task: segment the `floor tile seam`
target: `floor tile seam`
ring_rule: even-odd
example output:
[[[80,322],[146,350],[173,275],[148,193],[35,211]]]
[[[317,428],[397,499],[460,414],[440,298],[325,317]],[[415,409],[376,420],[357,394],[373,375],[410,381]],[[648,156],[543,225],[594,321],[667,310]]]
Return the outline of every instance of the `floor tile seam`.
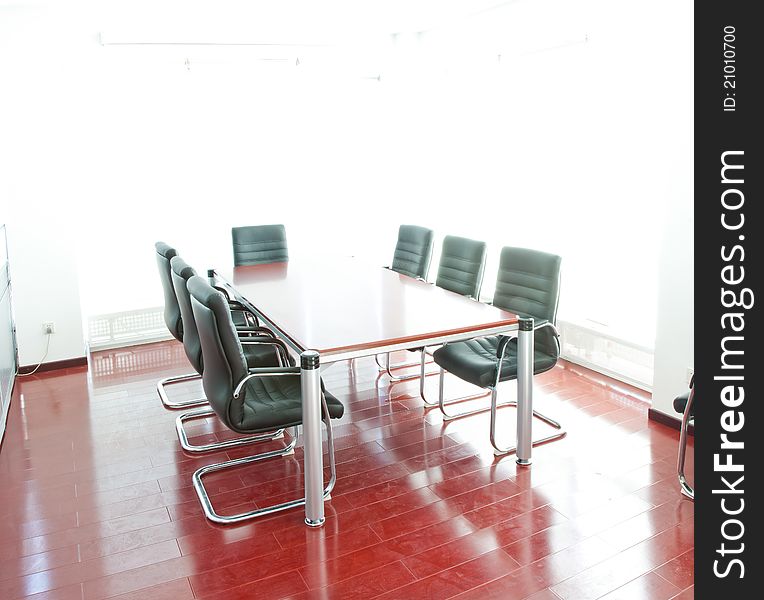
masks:
[[[516,560],[501,546],[496,546],[496,547],[483,551],[469,559],[462,560],[450,566],[428,574],[422,577],[417,577],[417,580],[423,580],[438,575],[466,564],[480,559],[489,553],[499,551],[517,565],[513,569],[502,575],[500,577],[507,575],[523,567],[520,563]],[[449,544],[447,543],[419,553],[423,554],[437,548]],[[417,555],[404,557],[403,561]]]
[[[332,581],[331,585],[339,584],[354,578],[368,573],[376,569],[388,566],[402,560],[401,558],[391,558],[380,564],[376,564],[373,568],[367,568],[358,572],[353,572],[352,574],[345,576],[340,576],[340,578]],[[328,586],[311,587],[308,583],[308,589],[310,592],[314,592]],[[304,565],[298,568],[302,576],[303,575],[302,570],[310,565]],[[329,560],[335,560],[341,558],[339,556]],[[307,579],[303,576],[305,581],[307,584]]]
[[[169,512],[168,514],[168,521],[157,523],[150,525],[145,525],[138,528],[111,534],[107,536],[97,537],[76,542],[76,544],[71,544],[50,548],[41,552],[37,552],[30,554],[18,555],[21,557],[31,556],[75,546],[76,545],[79,547],[83,545],[110,539],[129,534],[135,534],[141,531],[174,523],[169,517]],[[43,535],[45,536],[36,536],[38,537],[45,538],[49,536]],[[106,556],[115,553],[111,553],[103,556]],[[166,512],[166,507],[163,507]],[[35,538],[27,538],[30,539],[37,539]]]
[[[84,483],[89,483],[114,477],[118,477],[124,475],[128,475],[142,471],[148,468],[158,468],[174,463],[166,463],[168,464],[155,466],[153,465],[149,467],[145,466],[135,468],[134,470],[126,471],[110,475],[106,475],[102,477],[98,477],[91,479],[82,479],[71,483],[76,486],[76,485]],[[81,473],[93,469],[97,470],[100,467],[91,467],[91,468],[79,470],[69,471],[62,473],[57,473],[56,476],[62,476],[71,475],[75,473]],[[33,481],[37,482],[51,478],[45,476],[20,481]],[[55,484],[41,488],[42,489],[50,489],[56,487],[56,484]],[[69,485],[69,483],[65,483],[61,485]]]
[[[570,516],[564,512],[560,507],[554,505],[554,501],[549,501],[551,506],[570,520],[576,520],[588,516],[601,509],[609,503],[622,500],[627,497],[635,495],[633,491],[625,491],[619,488],[619,494],[614,495],[602,504],[592,507],[577,515]],[[628,520],[656,507],[648,501],[637,497],[635,498],[642,501],[650,506],[625,520]]]
[[[537,507],[533,507],[514,516],[499,522],[488,525],[483,527],[479,527],[466,516],[471,513],[476,512],[486,507],[483,506],[464,513],[460,513],[456,516],[466,519],[474,530],[466,533],[465,535],[493,527],[501,523],[520,517],[540,508],[552,505],[546,504]],[[446,499],[440,499],[402,513],[389,517],[368,523],[375,533],[379,534],[372,526],[386,520],[403,518],[407,514],[433,505]],[[409,530],[404,533],[382,540],[387,543],[404,536],[412,534],[444,522],[455,517],[451,516],[442,520]],[[507,500],[505,499],[485,506],[489,506]],[[437,546],[444,545],[451,542],[445,542]],[[465,536],[458,536],[455,540]]]
[[[679,593],[684,590],[682,588],[656,571],[667,563],[672,561],[668,561],[668,562],[653,569],[649,572],[659,577],[662,580],[676,588],[679,590],[675,593]],[[693,585],[694,583],[694,576],[693,578]]]
[[[175,463],[169,463],[165,465],[146,467],[147,466],[139,467],[134,470],[124,472],[91,479],[85,479],[72,482],[55,483],[51,485],[47,485],[39,490],[33,491],[30,490],[23,495],[35,495],[39,494],[40,490],[51,490],[60,487],[72,485],[76,486],[101,482],[105,482],[109,480],[142,472],[148,469],[159,469],[170,466]],[[146,483],[152,480],[157,480],[171,475],[164,475],[161,477],[149,477],[146,479],[138,481],[134,481],[130,483],[83,494],[84,496],[106,492],[133,486],[137,484]],[[10,495],[14,491],[10,490],[6,490],[6,494]],[[194,459],[190,457],[189,460],[183,462],[189,462]],[[37,478],[29,481],[39,481]],[[72,473],[67,473],[64,475],[69,475]],[[20,491],[25,492],[25,490]]]
[[[505,577],[523,568],[523,566],[518,564],[518,566],[510,571],[499,576],[490,579],[490,580],[483,582],[478,585],[465,590],[462,590],[454,594],[444,597],[443,600],[447,600],[466,593],[470,592],[483,586],[488,585]],[[510,556],[509,558],[514,559]]]
[[[289,480],[299,475],[289,475],[283,477],[279,476],[275,478],[257,482],[257,484],[247,485],[242,485],[241,487],[228,490],[222,493],[211,495],[212,500],[216,496],[222,496],[229,493],[257,486]],[[392,466],[399,464],[400,461],[382,465],[377,465],[348,475],[338,477],[338,482],[344,479],[350,479],[370,472],[375,470]],[[167,493],[180,490],[193,489],[193,485],[189,485],[162,492]],[[341,465],[364,459],[370,457],[361,457],[349,460],[344,463],[337,463],[338,471]],[[359,490],[351,490],[351,491],[335,495],[336,498]],[[179,504],[186,504],[194,500],[187,500]],[[278,496],[279,494],[265,498],[264,500]],[[189,471],[189,482],[190,477],[193,473]],[[323,468],[327,469],[328,465]],[[372,457],[377,455],[369,455]],[[410,475],[416,472],[408,474]]]
[[[565,578],[548,586],[550,588],[559,586],[572,579],[579,576],[584,573],[600,566],[606,562],[613,559],[622,554],[625,551],[613,548],[607,541],[597,538],[602,542],[608,545],[608,546],[612,551],[612,553],[572,575]],[[627,584],[653,570],[652,568],[647,568],[629,580]],[[596,536],[591,536],[576,543],[581,543],[587,541],[593,537],[598,537]],[[619,587],[611,589],[603,595],[605,595],[613,591]],[[545,557],[539,560],[544,560]]]
[[[619,552],[623,553],[641,544],[648,542],[660,535],[687,522],[691,519],[695,519],[693,514],[692,516],[677,522],[673,523],[658,531],[653,532],[646,537],[636,541],[628,546],[620,549]],[[607,540],[601,537],[607,531],[625,523],[630,519],[626,519],[607,529],[593,534],[599,539],[611,546],[611,543]],[[630,518],[635,518],[643,514],[648,511],[645,511]],[[677,557],[674,557],[667,562]]]
[[[388,593],[392,591],[398,590],[418,581],[419,580],[416,576],[403,561],[403,559],[399,559],[397,562],[410,574],[413,580],[404,584],[389,588],[377,594],[372,595],[367,597],[366,600],[373,600],[373,599]],[[396,564],[394,562],[388,564]],[[383,565],[384,567],[389,565]]]
[[[125,592],[121,592],[107,596],[98,597],[104,600],[116,596],[129,593],[134,593],[173,581],[184,579],[189,579],[189,584],[195,597],[197,597],[191,581],[191,577],[200,575],[223,567],[219,566],[201,571],[197,571],[172,579],[165,580],[158,583],[152,583],[146,586],[136,588]],[[188,561],[191,554],[189,554],[148,564],[105,576],[101,576],[82,583],[96,582],[111,577],[124,575],[133,571],[139,571],[146,568],[154,568],[175,560],[183,560]],[[244,561],[244,560],[224,565],[226,567],[237,564]]]
[[[644,576],[654,572],[654,570],[649,570],[637,576],[598,596],[595,600],[599,600],[614,592],[616,592],[621,589],[639,579]],[[656,573],[655,573],[658,577],[669,585],[675,588],[680,592],[679,588]]]
[[[75,512],[80,512],[83,510],[89,510],[121,503],[135,499],[147,497],[147,496],[136,496],[135,498],[131,498],[100,504],[95,504],[91,506],[80,509],[78,508]],[[118,490],[133,487],[130,485],[120,488],[116,488],[113,490],[109,490],[105,492],[95,492],[92,494],[88,494],[81,496],[76,496],[71,499],[75,500],[78,498],[84,498],[91,495],[95,495],[101,493],[106,493]],[[25,506],[25,509],[32,510],[40,510],[38,509],[46,504],[41,503],[35,505]],[[44,518],[55,518],[68,513],[60,513],[58,514],[54,514],[49,517]],[[157,495],[167,492],[160,492],[153,494],[149,494],[148,496]],[[3,516],[3,518],[11,516],[10,512],[9,514]]]
[[[87,565],[85,563],[102,559],[108,556],[112,557],[121,554],[168,542],[169,539],[114,553],[92,558],[84,561],[80,560],[53,568],[17,576],[18,580],[19,579],[33,575],[41,575],[58,569],[73,568],[76,564],[79,569],[85,569]],[[89,578],[86,572],[79,575],[84,578],[79,583],[82,585],[87,582],[96,580],[105,577],[116,575],[132,570],[150,566],[158,563],[152,562],[147,564],[116,571],[104,575],[102,574]],[[58,589],[72,585],[77,582],[62,583],[51,588],[19,597],[24,597],[41,593],[53,592]],[[177,558],[182,558],[182,554],[176,540],[175,539],[178,556],[167,558],[163,560],[171,560]]]
[[[673,600],[686,592],[692,588],[694,588],[694,581],[692,584],[686,587],[676,594],[669,599],[669,600]],[[694,598],[694,594],[693,592],[693,596]]]
[[[349,554],[367,549],[377,544],[377,542],[371,542],[366,545],[332,557],[324,561],[307,562],[295,567],[290,567],[276,573],[270,573],[266,575],[232,587],[216,590],[215,594],[230,590],[243,585],[248,585],[277,575],[281,575],[294,571],[298,572],[306,585],[308,591],[321,588],[311,588],[303,576],[301,570],[314,564],[320,563],[324,563],[337,560]],[[234,562],[195,572],[187,577],[197,577],[218,569],[234,567],[238,564],[256,559],[265,559],[274,552],[253,557],[243,558]],[[291,545],[285,549],[275,551],[277,552],[291,551],[300,546],[307,546],[307,543]],[[193,556],[194,552],[183,556]],[[193,588],[193,583],[191,583],[195,596],[196,598],[196,592]],[[338,583],[340,580],[331,583]],[[349,579],[349,577],[342,580]],[[210,549],[208,548],[201,551]]]

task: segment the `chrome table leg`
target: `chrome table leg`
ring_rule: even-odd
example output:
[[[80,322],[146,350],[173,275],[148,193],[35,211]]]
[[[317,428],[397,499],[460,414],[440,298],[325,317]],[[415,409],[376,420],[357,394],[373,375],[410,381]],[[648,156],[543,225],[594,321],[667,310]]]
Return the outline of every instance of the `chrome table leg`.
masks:
[[[517,415],[517,440],[516,463],[522,466],[531,465],[532,457],[533,382],[534,364],[534,323],[533,318],[521,318],[519,322],[518,339],[518,357],[517,380],[518,384]]]
[[[321,424],[322,418],[322,395],[320,375],[320,361],[318,352],[311,350],[306,350],[301,355],[301,382],[304,442],[305,496],[305,521],[308,526],[319,527],[324,524],[323,463]]]

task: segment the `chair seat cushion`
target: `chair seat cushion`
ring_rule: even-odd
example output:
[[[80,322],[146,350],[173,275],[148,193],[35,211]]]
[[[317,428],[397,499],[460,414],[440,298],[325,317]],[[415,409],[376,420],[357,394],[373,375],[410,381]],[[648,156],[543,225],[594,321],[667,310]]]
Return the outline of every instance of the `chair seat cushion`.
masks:
[[[238,429],[243,432],[259,432],[300,425],[302,421],[301,381],[299,376],[292,375],[288,376],[276,376],[256,377],[248,381],[245,385],[244,408],[243,419]],[[322,386],[326,399],[330,418],[341,418],[344,413],[344,406],[337,398],[324,389],[322,380]]]
[[[688,403],[691,390],[688,391],[676,397],[673,402],[673,406],[675,411],[679,413],[683,414]],[[694,403],[691,409],[691,415],[694,415]]]
[[[435,363],[445,370],[474,385],[485,388],[493,386],[495,381],[496,357],[499,341],[499,337],[486,337],[448,344],[440,348],[433,353]],[[517,378],[517,339],[513,338],[508,345],[503,362],[500,381],[505,381]],[[549,355],[536,349],[534,353],[534,373],[539,374],[552,368],[556,363],[558,357]]]

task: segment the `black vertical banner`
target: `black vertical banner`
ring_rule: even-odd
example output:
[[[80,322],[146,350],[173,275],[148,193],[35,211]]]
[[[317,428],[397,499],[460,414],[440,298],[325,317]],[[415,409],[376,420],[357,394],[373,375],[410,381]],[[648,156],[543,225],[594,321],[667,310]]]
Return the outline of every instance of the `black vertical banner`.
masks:
[[[695,326],[696,502],[695,597],[703,599],[760,598],[762,542],[761,513],[764,508],[760,492],[764,467],[763,370],[760,353],[756,351],[764,343],[760,305],[764,304],[761,251],[764,165],[761,148],[764,138],[759,115],[764,108],[761,90],[764,76],[758,3],[741,0],[696,3],[695,8]]]

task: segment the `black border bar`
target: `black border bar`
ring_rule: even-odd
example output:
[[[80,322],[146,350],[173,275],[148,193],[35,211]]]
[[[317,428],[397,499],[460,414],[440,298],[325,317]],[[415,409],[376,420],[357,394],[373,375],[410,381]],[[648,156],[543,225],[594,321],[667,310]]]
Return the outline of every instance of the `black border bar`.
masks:
[[[763,342],[758,304],[764,303],[764,292],[759,285],[764,264],[760,253],[763,218],[758,216],[764,203],[761,181],[764,176],[761,147],[764,142],[760,113],[764,108],[761,92],[764,75],[761,58],[762,31],[757,2],[727,1],[695,3],[695,229],[694,233],[696,437],[695,472],[695,597],[704,599],[760,597],[760,590],[753,591],[762,554],[761,509],[761,472],[764,468],[762,405],[761,359],[756,350]]]

